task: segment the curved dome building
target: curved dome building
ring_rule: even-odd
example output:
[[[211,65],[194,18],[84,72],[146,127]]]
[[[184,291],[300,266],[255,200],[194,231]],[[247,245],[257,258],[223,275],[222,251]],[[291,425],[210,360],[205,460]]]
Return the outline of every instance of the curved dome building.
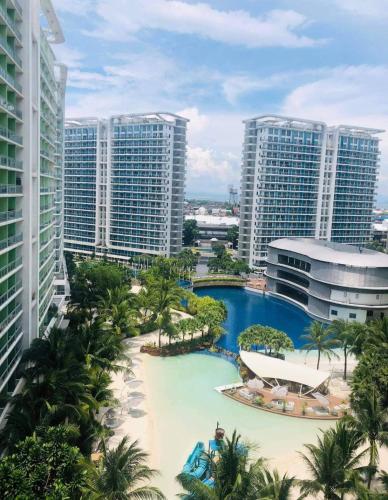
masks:
[[[362,322],[383,317],[388,314],[388,255],[360,247],[307,238],[286,238],[272,241],[269,246],[266,274],[267,278],[267,288],[270,294],[289,301],[301,307],[312,317],[326,321],[337,319],[353,320]]]

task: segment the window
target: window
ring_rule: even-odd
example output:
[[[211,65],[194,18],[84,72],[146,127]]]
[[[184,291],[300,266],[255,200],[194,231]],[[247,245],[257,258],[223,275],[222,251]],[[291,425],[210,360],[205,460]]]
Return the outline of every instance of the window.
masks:
[[[357,315],[356,317],[356,313],[349,313],[349,318],[352,319],[356,319]]]
[[[336,316],[338,315],[338,311],[333,309],[331,311],[331,315]]]

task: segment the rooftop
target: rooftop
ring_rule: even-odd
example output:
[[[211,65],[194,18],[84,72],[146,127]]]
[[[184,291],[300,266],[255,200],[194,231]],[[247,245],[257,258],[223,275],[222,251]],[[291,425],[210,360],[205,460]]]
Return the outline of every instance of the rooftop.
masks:
[[[225,226],[227,227],[235,225],[239,225],[239,218],[231,216],[225,216],[203,215],[200,214],[196,215],[189,215],[185,216],[185,220],[192,219],[196,220],[198,224],[213,226]]]
[[[388,255],[383,253],[361,247],[354,246],[326,241],[306,238],[282,238],[271,242],[269,247],[297,253],[308,257],[314,260],[336,264],[340,264],[348,266],[378,268],[388,268]]]
[[[349,125],[328,126],[325,122],[278,115],[274,114],[270,114],[266,115],[260,115],[243,121],[243,123],[254,121],[256,121],[258,125],[265,125],[269,126],[271,125],[279,127],[320,131],[327,129],[333,132],[338,129],[341,133],[358,136],[371,136],[385,132],[384,130],[365,127],[361,127]]]

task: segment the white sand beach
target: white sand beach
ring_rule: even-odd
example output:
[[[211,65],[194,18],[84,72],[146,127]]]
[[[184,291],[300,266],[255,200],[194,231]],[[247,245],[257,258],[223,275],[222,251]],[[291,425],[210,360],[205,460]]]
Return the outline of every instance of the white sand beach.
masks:
[[[158,341],[157,331],[142,336],[125,340],[129,355],[133,361],[132,374],[129,379],[122,373],[112,375],[114,393],[120,404],[117,410],[119,424],[114,430],[115,434],[109,441],[109,446],[114,447],[126,434],[131,441],[137,439],[141,447],[149,453],[149,465],[161,472],[161,476],[152,481],[166,494],[167,498],[172,500],[180,490],[175,480],[192,448],[199,439],[205,442],[212,437],[218,419],[226,429],[229,436],[236,427],[245,439],[260,446],[255,453],[269,458],[270,465],[299,478],[308,478],[308,473],[299,452],[303,450],[303,444],[316,441],[316,434],[334,424],[329,422],[317,421],[306,422],[300,419],[269,414],[237,403],[215,392],[214,387],[223,383],[232,383],[238,380],[236,369],[228,362],[214,357],[197,354],[167,358],[154,357],[140,352],[141,345]],[[381,450],[381,468],[388,469],[388,450]],[[293,353],[289,361],[305,363],[305,354]],[[314,354],[308,358],[308,364],[314,364]],[[325,360],[325,368],[329,371],[334,371]],[[135,399],[137,405],[128,411]]]

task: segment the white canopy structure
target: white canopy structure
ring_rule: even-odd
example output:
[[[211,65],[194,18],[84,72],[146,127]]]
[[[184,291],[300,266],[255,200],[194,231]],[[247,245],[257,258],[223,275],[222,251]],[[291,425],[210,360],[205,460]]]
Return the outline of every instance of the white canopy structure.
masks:
[[[282,385],[277,381],[287,381],[300,385],[300,393],[307,394],[323,385],[330,378],[330,373],[317,370],[301,365],[289,362],[279,359],[263,355],[257,352],[253,352],[241,350],[240,355],[242,361],[256,376],[271,386]],[[305,386],[309,389],[303,391],[303,386]],[[275,380],[277,383],[271,383],[271,380]]]

